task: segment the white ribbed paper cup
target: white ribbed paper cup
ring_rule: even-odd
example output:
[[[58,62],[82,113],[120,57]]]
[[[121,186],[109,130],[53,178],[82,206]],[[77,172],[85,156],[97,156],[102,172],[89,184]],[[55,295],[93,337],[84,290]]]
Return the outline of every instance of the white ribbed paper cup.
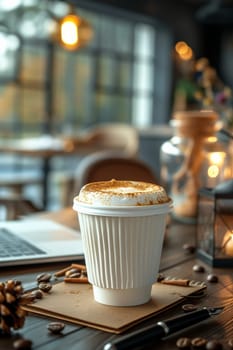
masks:
[[[118,306],[131,306],[145,303],[150,300],[152,285],[156,281],[160,262],[166,222],[166,216],[171,210],[172,205],[171,201],[162,204],[139,206],[101,206],[89,205],[79,201],[78,195],[74,200],[73,209],[77,211],[83,243],[87,272],[89,281],[93,286],[94,299],[98,302],[109,305]]]

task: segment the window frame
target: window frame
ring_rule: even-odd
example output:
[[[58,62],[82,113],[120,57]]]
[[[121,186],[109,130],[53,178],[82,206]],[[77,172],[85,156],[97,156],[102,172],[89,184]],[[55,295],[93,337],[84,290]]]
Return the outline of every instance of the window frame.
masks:
[[[170,110],[172,69],[171,58],[172,37],[171,32],[166,25],[154,18],[133,13],[106,5],[79,0],[73,1],[73,5],[77,8],[77,12],[88,11],[92,12],[96,14],[113,17],[123,21],[129,21],[133,28],[133,32],[138,24],[143,24],[151,26],[156,29],[155,52],[154,58],[150,59],[155,71],[153,82],[153,89],[147,93],[152,102],[152,115],[151,122],[143,127],[149,127],[155,124],[165,124],[169,120]],[[45,76],[43,81],[29,80],[24,81],[19,75],[15,82],[19,89],[21,88],[44,92],[44,115],[42,120],[36,131],[39,133],[43,132],[48,133],[61,132],[68,129],[67,124],[72,129],[78,127],[83,129],[91,125],[106,121],[111,122],[111,120],[102,120],[97,108],[91,96],[96,96],[97,91],[104,88],[98,85],[98,58],[113,54],[115,53],[110,50],[105,49],[97,45],[95,46],[88,46],[82,49],[82,52],[93,58],[93,75],[91,85],[92,93],[89,97],[89,101],[90,105],[88,118],[81,118],[81,125],[77,124],[73,117],[68,115],[64,121],[57,120],[54,111],[55,95],[53,85],[55,77],[55,73],[52,65],[55,61],[56,50],[60,49],[50,41],[42,39],[35,40],[21,38],[21,52],[22,54],[25,46],[41,46],[46,52],[46,57],[47,63],[44,71]],[[131,88],[120,89],[118,91],[116,85],[113,89],[105,87],[104,90],[110,96],[114,94],[129,98],[130,102],[127,107],[129,115],[124,121],[134,125],[132,116],[133,106],[133,98],[137,98],[140,94],[131,83]],[[17,128],[11,127],[14,133],[25,133],[27,128],[30,133],[33,133],[33,125],[23,123],[24,117],[19,115],[17,121],[17,116],[15,116],[15,121]],[[114,60],[117,64],[128,61],[132,70],[134,64],[138,59],[134,52],[130,52],[124,59],[120,56],[115,56]],[[4,85],[5,81],[0,78],[0,84]],[[132,41],[132,49],[134,44]],[[3,126],[7,128],[3,123]]]

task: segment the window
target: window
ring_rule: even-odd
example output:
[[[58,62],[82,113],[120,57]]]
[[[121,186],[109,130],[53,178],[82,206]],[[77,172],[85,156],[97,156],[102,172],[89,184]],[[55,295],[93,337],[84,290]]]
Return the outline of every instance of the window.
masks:
[[[8,54],[9,62],[9,70],[5,69],[7,76],[0,69],[0,114],[1,134],[12,136],[39,134],[44,131],[49,132],[69,132],[82,129],[96,123],[115,121],[130,123],[136,126],[148,127],[153,124],[166,122],[169,114],[170,80],[170,55],[171,39],[169,31],[160,23],[155,20],[107,8],[95,6],[90,4],[85,8],[85,3],[78,5],[77,13],[89,21],[94,28],[94,38],[87,46],[75,52],[69,52],[52,42],[48,35],[49,31],[49,23],[48,10],[54,5],[53,12],[57,3],[43,0],[37,3],[37,10],[22,5],[9,10],[0,9],[0,15],[2,23],[6,17],[7,34],[0,28],[0,41],[3,35],[10,35],[13,45],[7,49],[9,53],[0,51],[0,59],[5,62]],[[3,11],[8,11],[5,17]],[[17,36],[13,37],[14,32]]]

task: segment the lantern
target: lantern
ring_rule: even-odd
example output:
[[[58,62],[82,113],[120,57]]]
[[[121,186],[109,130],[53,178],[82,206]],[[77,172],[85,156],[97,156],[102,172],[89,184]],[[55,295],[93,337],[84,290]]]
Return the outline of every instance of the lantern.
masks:
[[[233,267],[233,178],[220,184],[213,188],[203,188],[199,190],[198,207],[197,229],[196,242],[198,258],[215,267]]]

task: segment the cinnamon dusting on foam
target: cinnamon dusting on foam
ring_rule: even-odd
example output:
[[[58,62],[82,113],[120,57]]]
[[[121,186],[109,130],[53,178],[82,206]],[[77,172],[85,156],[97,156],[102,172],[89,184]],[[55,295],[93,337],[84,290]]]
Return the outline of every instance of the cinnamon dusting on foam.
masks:
[[[151,205],[167,203],[171,200],[167,195],[163,187],[159,186],[160,185],[144,182],[135,181],[119,180],[113,180],[108,181],[104,181],[89,183],[82,187],[79,194],[79,201],[88,204],[96,205],[121,206],[134,206]]]

